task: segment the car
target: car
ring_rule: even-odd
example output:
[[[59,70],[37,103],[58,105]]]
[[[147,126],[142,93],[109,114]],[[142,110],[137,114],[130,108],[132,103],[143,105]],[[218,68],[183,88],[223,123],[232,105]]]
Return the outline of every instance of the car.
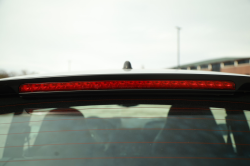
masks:
[[[125,62],[124,68],[119,70],[76,72],[56,74],[24,76],[0,79],[0,165],[7,166],[53,165],[57,166],[80,165],[88,165],[92,166],[106,165],[113,166],[117,165],[121,166],[155,165],[159,166],[172,165],[241,165],[246,166],[250,164],[250,76],[218,72],[178,70],[134,70],[129,62]]]

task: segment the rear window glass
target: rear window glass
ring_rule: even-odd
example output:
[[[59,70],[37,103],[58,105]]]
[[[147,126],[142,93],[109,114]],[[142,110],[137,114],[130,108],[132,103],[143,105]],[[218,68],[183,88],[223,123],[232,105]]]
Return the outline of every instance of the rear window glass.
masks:
[[[66,108],[31,108],[27,106],[20,115],[12,113],[0,115],[0,161],[1,165],[9,166],[26,165],[81,165],[85,164],[90,165],[181,165],[209,165],[213,164],[230,165],[249,165],[250,153],[250,114],[249,110],[240,110],[210,107],[200,107],[196,106],[147,104],[121,105],[112,104],[106,105],[73,106]]]

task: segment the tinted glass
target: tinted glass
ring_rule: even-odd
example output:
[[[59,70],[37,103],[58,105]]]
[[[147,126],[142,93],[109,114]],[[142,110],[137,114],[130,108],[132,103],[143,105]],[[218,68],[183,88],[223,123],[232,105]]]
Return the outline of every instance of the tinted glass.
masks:
[[[0,115],[0,141],[1,145],[0,150],[0,163],[7,166],[28,165],[107,165],[184,165],[249,165],[250,153],[250,112],[247,110],[242,110],[208,107],[199,107],[195,105],[162,105],[156,104],[120,105],[113,104],[109,105],[72,106],[68,108],[32,108],[26,107],[21,114],[16,113],[4,114]]]
[[[242,60],[238,60],[238,64],[244,64],[249,63],[249,59],[246,59]]]
[[[234,65],[234,61],[227,61],[229,62],[224,62],[224,66],[229,66]]]
[[[208,68],[208,65],[202,65],[200,66],[201,68],[202,69]]]
[[[215,63],[217,64],[212,64],[212,71],[220,71],[220,63]]]
[[[191,66],[190,69],[193,70],[197,70],[197,66]]]

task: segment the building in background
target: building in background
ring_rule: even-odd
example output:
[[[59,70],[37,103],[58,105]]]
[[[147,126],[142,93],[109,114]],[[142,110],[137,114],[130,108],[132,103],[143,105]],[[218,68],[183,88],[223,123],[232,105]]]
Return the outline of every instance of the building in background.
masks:
[[[231,73],[243,74],[250,75],[250,57],[238,57],[232,58],[234,57],[229,57],[227,58],[222,58],[210,60],[203,61],[180,66],[180,69],[189,70],[194,70],[213,71],[217,71]],[[172,69],[177,69],[177,67],[173,67]]]

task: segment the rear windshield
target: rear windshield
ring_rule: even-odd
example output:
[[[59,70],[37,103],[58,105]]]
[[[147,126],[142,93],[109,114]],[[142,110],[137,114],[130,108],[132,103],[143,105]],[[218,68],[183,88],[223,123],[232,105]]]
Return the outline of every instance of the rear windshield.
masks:
[[[139,104],[132,104],[84,105],[82,106],[78,104],[67,107],[46,107],[46,105],[38,108],[28,105],[18,112],[5,114],[0,114],[0,165],[8,166],[51,165],[59,166],[78,165],[105,165],[109,166],[126,165],[190,165],[250,165],[250,111],[234,109],[210,107],[202,107],[194,105],[189,105]]]

